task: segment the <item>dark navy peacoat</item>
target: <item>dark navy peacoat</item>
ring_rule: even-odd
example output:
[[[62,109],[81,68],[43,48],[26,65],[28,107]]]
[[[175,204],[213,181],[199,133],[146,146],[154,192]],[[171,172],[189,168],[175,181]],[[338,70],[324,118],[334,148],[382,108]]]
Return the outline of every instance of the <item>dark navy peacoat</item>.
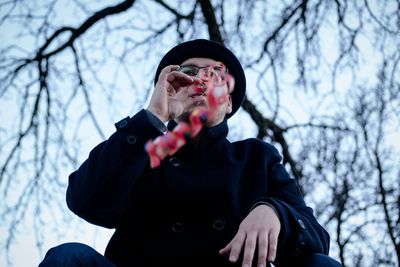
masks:
[[[116,124],[117,131],[107,140],[101,143],[92,150],[87,160],[74,172],[70,175],[67,193],[67,204],[74,213],[91,223],[116,230],[107,247],[105,256],[119,266],[231,266],[225,256],[219,256],[218,251],[231,241],[238,229],[240,223],[256,205],[270,204],[278,213],[281,224],[281,231],[279,236],[276,266],[298,266],[304,257],[311,253],[329,254],[329,235],[318,223],[313,214],[312,209],[306,206],[294,179],[291,178],[281,163],[281,157],[276,149],[271,145],[256,139],[249,139],[232,143],[227,140],[228,128],[226,120],[217,126],[204,129],[198,142],[189,142],[174,155],[166,158],[158,168],[153,169],[149,168],[149,159],[144,149],[145,142],[162,134],[149,119],[144,109],[131,118],[127,117]],[[176,124],[172,122],[168,126],[171,130]]]

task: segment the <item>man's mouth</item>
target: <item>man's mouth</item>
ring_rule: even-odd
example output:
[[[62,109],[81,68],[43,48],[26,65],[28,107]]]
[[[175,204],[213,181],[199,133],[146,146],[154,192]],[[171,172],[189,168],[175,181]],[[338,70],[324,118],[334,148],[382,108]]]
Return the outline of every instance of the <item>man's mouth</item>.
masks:
[[[202,93],[195,93],[190,95],[191,98],[200,97],[205,97],[206,95],[204,92]]]
[[[206,92],[207,88],[206,85],[202,84],[198,84],[196,87],[195,85],[193,89],[194,93],[193,95],[202,95]]]

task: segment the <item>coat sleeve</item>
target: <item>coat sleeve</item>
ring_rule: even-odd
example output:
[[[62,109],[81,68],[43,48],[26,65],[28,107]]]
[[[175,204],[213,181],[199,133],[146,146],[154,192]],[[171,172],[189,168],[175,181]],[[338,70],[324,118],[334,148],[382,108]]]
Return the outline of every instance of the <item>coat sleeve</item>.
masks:
[[[144,176],[149,166],[149,159],[144,148],[145,142],[162,134],[149,120],[145,110],[142,110],[131,118],[128,117],[115,124],[117,131],[109,137],[109,139],[99,144],[91,151],[87,160],[74,172],[69,177],[69,182],[66,195],[67,204],[70,209],[79,216],[92,223],[109,228],[113,228],[118,225],[128,201],[130,193],[138,178]]]
[[[269,182],[270,191],[269,196],[255,200],[253,207],[263,203],[271,205],[275,210],[280,218],[281,226],[281,231],[279,236],[277,258],[276,262],[285,262],[287,258],[292,260],[296,258],[300,260],[303,256],[312,253],[316,253],[329,254],[329,249],[330,239],[329,235],[326,231],[317,221],[313,214],[313,210],[306,205],[295,180],[291,178],[281,163],[281,157],[276,148],[271,145],[267,144],[268,154],[266,161],[266,165]]]

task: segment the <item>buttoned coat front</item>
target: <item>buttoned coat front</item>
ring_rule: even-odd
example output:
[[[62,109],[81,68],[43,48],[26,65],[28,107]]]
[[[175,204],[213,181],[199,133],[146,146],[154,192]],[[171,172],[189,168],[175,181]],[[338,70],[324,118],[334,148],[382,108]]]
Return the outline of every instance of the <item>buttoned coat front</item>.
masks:
[[[249,139],[232,143],[227,140],[228,128],[226,121],[214,127],[204,129],[197,143],[190,141],[175,154],[166,158],[158,168],[153,169],[149,168],[149,158],[144,149],[144,143],[162,134],[149,120],[144,109],[131,118],[125,118],[116,124],[117,131],[107,140],[95,147],[81,167],[70,175],[67,193],[67,204],[71,210],[91,223],[116,230],[107,247],[105,256],[118,266],[232,266],[225,257],[218,254],[218,250],[224,247],[235,235],[241,222],[257,204],[267,204],[275,208],[281,223],[281,231],[279,236],[276,266],[298,266],[302,259],[311,253],[320,253],[327,254],[329,249],[329,235],[318,223],[313,215],[312,209],[306,206],[294,179],[291,178],[281,163],[281,158],[277,150],[271,145],[256,139]],[[174,127],[174,123],[170,123],[169,128]]]

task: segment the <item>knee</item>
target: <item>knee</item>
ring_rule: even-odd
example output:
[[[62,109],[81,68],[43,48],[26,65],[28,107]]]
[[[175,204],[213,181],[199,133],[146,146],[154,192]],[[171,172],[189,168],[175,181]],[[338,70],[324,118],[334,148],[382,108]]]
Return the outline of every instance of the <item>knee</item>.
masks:
[[[94,249],[84,244],[78,243],[65,243],[50,249],[46,254],[44,259],[38,267],[53,266],[81,266],[80,264],[89,260],[93,254],[98,253]]]
[[[304,266],[307,267],[318,267],[322,266],[327,267],[341,267],[342,265],[338,262],[332,258],[326,255],[317,253],[313,253],[315,254],[311,254],[310,257],[307,258],[306,263]]]

